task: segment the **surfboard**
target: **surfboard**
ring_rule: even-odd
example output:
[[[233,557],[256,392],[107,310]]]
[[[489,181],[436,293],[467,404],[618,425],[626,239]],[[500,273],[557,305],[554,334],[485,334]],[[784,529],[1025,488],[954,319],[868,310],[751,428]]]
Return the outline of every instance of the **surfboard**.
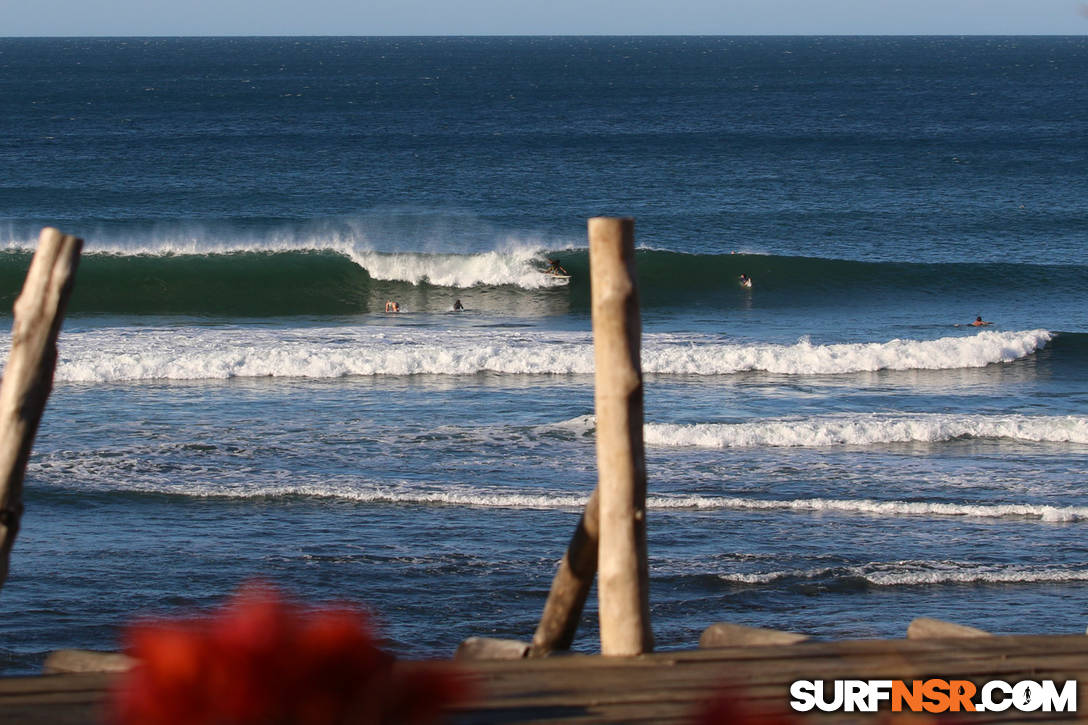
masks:
[[[571,275],[567,275],[555,273],[545,272],[544,275],[552,286],[561,286],[569,284],[571,279]]]

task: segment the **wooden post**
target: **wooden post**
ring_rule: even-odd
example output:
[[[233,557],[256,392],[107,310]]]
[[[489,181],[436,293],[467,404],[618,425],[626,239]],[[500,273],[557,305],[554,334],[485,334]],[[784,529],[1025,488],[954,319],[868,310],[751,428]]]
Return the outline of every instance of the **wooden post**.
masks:
[[[643,393],[640,356],[641,326],[636,282],[633,220],[598,217],[588,221],[595,362],[595,393],[600,537],[598,561],[601,648],[604,655],[637,655],[653,649],[649,618],[648,575],[645,516],[646,476],[643,437]]]
[[[598,494],[596,488],[587,502],[580,520],[552,582],[551,590],[529,652],[530,657],[544,656],[555,650],[570,650],[583,609],[597,571],[599,525]]]
[[[11,552],[23,512],[22,491],[25,470],[35,435],[51,389],[57,356],[56,343],[66,304],[71,291],[83,241],[46,227],[41,233],[38,248],[33,258],[21,293],[15,303],[11,346],[0,389],[0,589],[6,580]]]

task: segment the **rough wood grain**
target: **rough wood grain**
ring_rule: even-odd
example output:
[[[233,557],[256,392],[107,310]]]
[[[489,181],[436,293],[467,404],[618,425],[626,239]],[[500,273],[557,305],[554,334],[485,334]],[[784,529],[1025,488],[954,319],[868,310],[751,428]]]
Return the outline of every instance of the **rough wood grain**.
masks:
[[[666,652],[630,657],[583,655],[508,661],[473,661],[449,663],[465,672],[478,685],[476,698],[447,713],[452,723],[653,723],[691,722],[692,715],[712,698],[726,696],[759,710],[786,712],[795,723],[895,723],[886,713],[831,713],[815,715],[788,712],[789,684],[796,679],[846,679],[855,677],[897,679],[934,676],[974,680],[1072,679],[1088,684],[1088,637],[1081,635],[1043,636],[807,642],[791,645]],[[33,725],[100,722],[101,709],[112,675],[58,675],[42,677],[0,679],[0,722]],[[1011,711],[971,714],[955,722],[1071,722],[1076,713],[1021,713]],[[1082,683],[1078,697],[1082,712],[1088,712],[1088,692]]]
[[[12,548],[18,532],[23,509],[22,489],[25,470],[39,423],[51,390],[57,355],[56,344],[65,307],[72,287],[83,241],[50,228],[42,229],[38,247],[31,262],[22,291],[14,304],[11,346],[0,387],[0,589],[6,581]]]
[[[649,618],[648,568],[646,542],[646,475],[643,439],[643,391],[640,356],[641,326],[635,269],[634,222],[630,219],[597,217],[588,221],[595,373],[596,444],[597,448],[599,513],[598,587],[601,651],[604,655],[628,656],[650,651],[654,647]]]

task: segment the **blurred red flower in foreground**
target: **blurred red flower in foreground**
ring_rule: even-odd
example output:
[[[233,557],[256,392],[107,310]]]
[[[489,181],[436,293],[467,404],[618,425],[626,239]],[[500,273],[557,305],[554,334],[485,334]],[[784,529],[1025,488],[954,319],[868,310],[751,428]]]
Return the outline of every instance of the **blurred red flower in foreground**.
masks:
[[[285,600],[274,588],[252,585],[244,588],[219,612],[207,618],[165,621],[133,625],[127,632],[127,650],[139,663],[120,680],[112,700],[114,721],[122,725],[317,725],[387,723],[434,723],[443,708],[468,697],[467,682],[448,665],[414,663],[394,667],[394,657],[378,648],[365,614],[348,608],[307,609]]]

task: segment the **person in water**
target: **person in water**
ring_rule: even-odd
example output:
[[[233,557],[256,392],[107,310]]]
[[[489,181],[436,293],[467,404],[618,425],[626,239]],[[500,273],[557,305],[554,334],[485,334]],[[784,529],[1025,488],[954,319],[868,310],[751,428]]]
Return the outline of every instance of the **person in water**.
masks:
[[[745,273],[741,273],[739,276],[740,286],[749,288],[752,287],[752,281],[750,277]]]
[[[399,304],[393,301],[387,301],[385,307],[385,312],[389,313],[390,312],[400,312]]]
[[[464,306],[463,305],[459,299],[457,299],[454,304],[453,307],[454,311],[460,311],[464,310]]]
[[[983,321],[982,316],[977,316],[976,318],[970,325],[975,327],[991,325],[993,323],[988,321]]]
[[[560,264],[558,259],[548,259],[549,266],[546,272],[553,275],[568,275],[567,272]]]

